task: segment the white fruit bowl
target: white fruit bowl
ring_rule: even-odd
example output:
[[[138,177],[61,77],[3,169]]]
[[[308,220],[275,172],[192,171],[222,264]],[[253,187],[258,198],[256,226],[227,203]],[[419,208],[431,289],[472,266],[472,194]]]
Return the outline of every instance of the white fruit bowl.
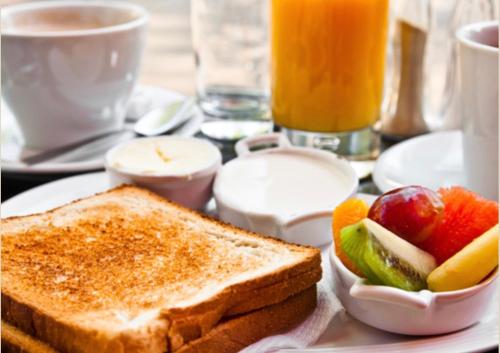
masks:
[[[411,292],[392,287],[376,285],[366,285],[364,280],[347,269],[336,255],[333,246],[330,252],[330,262],[332,269],[334,291],[350,315],[363,322],[379,329],[395,333],[410,335],[432,335],[448,333],[466,328],[478,322],[486,311],[496,290],[498,271],[476,286],[461,290],[442,292],[432,292],[428,290],[422,290],[418,292]]]

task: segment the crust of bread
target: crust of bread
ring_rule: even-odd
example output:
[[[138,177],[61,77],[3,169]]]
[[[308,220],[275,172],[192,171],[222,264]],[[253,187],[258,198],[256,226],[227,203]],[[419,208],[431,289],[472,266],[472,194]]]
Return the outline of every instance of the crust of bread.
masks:
[[[65,321],[64,318],[55,318],[49,315],[42,310],[28,307],[19,301],[2,294],[2,320],[20,329],[32,337],[53,347],[62,353],[72,353],[77,352],[92,353],[96,352],[111,353],[168,352],[168,323],[164,320],[155,320],[143,328],[136,330],[124,330],[119,332],[94,329],[82,326],[77,323]]]
[[[197,219],[199,222],[261,242],[279,245],[303,254],[301,261],[289,266],[283,266],[277,271],[229,285],[223,290],[204,300],[187,306],[161,308],[157,317],[140,330],[114,331],[81,326],[62,317],[52,315],[50,311],[27,302],[21,293],[10,290],[9,286],[2,282],[2,319],[20,328],[32,336],[49,343],[62,352],[161,352],[178,350],[190,342],[205,336],[224,318],[245,313],[286,300],[289,297],[313,285],[321,278],[320,254],[317,249],[285,243],[280,240],[255,234],[218,221],[168,201],[148,191],[132,186],[124,186],[93,196],[122,195],[135,195],[141,198],[148,198],[154,202],[160,202],[182,214]],[[63,206],[42,214],[19,217],[13,217],[2,220],[2,235],[11,225],[21,222],[36,222],[40,218],[45,220],[68,206]],[[76,204],[81,201],[75,201],[69,205]]]
[[[289,297],[310,287],[313,282],[321,280],[321,271],[316,269],[292,278],[288,281],[285,281],[252,291],[232,294],[238,297],[238,300],[241,304],[222,310],[224,306],[214,312],[206,312],[201,315],[189,316],[180,319],[172,320],[169,333],[171,350],[175,350],[190,341],[205,335],[216,322],[219,322],[222,317],[226,318],[235,315],[247,313],[251,311],[284,301]],[[200,329],[205,327],[205,330]]]
[[[317,298],[316,285],[290,297],[284,301],[249,313],[233,317],[220,323],[205,335],[190,342],[179,348],[175,353],[209,353],[213,352],[226,353],[235,353],[247,346],[265,337],[289,330],[303,321],[315,308]],[[46,344],[11,325],[2,321],[2,350],[8,353],[59,353]]]
[[[56,351],[46,344],[36,339],[17,328],[3,321],[2,320],[1,335],[1,343],[2,352],[7,353],[58,353]]]
[[[225,322],[221,323],[205,335],[185,345],[174,353],[210,353],[214,352],[223,353],[235,353],[249,345],[265,337],[284,332],[296,326],[308,317],[316,306],[317,302],[316,285],[310,288],[289,298],[283,302],[233,318]]]

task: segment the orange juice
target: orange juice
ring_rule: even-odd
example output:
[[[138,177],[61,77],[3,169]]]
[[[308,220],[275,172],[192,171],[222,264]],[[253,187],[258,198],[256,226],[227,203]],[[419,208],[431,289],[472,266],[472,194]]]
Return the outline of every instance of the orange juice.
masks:
[[[271,68],[272,90],[272,110],[275,123],[286,128],[315,132],[339,132],[357,130],[371,126],[378,119],[382,98],[388,19],[388,0],[271,0],[272,22],[272,64]]]

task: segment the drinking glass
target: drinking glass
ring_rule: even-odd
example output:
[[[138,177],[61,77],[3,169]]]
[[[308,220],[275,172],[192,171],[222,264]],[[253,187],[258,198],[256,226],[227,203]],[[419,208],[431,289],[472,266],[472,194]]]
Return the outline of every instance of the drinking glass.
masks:
[[[282,128],[294,144],[311,146],[331,150],[353,160],[369,159],[378,153],[379,139],[374,127],[380,116],[380,110],[383,97],[384,72],[388,26],[389,0],[337,0],[321,1],[299,0],[271,0],[271,104],[274,123]]]
[[[196,65],[196,86],[198,99],[200,106],[205,113],[214,116],[228,119],[255,120],[270,120],[268,100],[269,94],[268,63],[269,59],[268,40],[268,9],[267,0],[191,0],[191,14],[192,36]]]

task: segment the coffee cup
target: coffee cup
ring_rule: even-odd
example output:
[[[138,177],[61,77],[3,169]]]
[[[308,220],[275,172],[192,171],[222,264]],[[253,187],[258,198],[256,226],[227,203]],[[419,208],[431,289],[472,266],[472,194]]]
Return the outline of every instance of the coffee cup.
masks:
[[[126,112],[126,106],[137,78],[145,42],[148,17],[146,10],[139,6],[123,2],[107,1],[44,1],[6,6],[1,9],[1,25],[2,95],[18,122],[26,147],[41,150],[52,149],[122,128]]]
[[[458,64],[463,125],[463,149],[466,183],[469,188],[487,198],[497,200],[499,183],[498,175],[499,163],[499,146],[498,137],[499,133],[498,90],[498,52],[498,25],[497,21],[470,24],[459,29],[456,34],[458,41]]]

